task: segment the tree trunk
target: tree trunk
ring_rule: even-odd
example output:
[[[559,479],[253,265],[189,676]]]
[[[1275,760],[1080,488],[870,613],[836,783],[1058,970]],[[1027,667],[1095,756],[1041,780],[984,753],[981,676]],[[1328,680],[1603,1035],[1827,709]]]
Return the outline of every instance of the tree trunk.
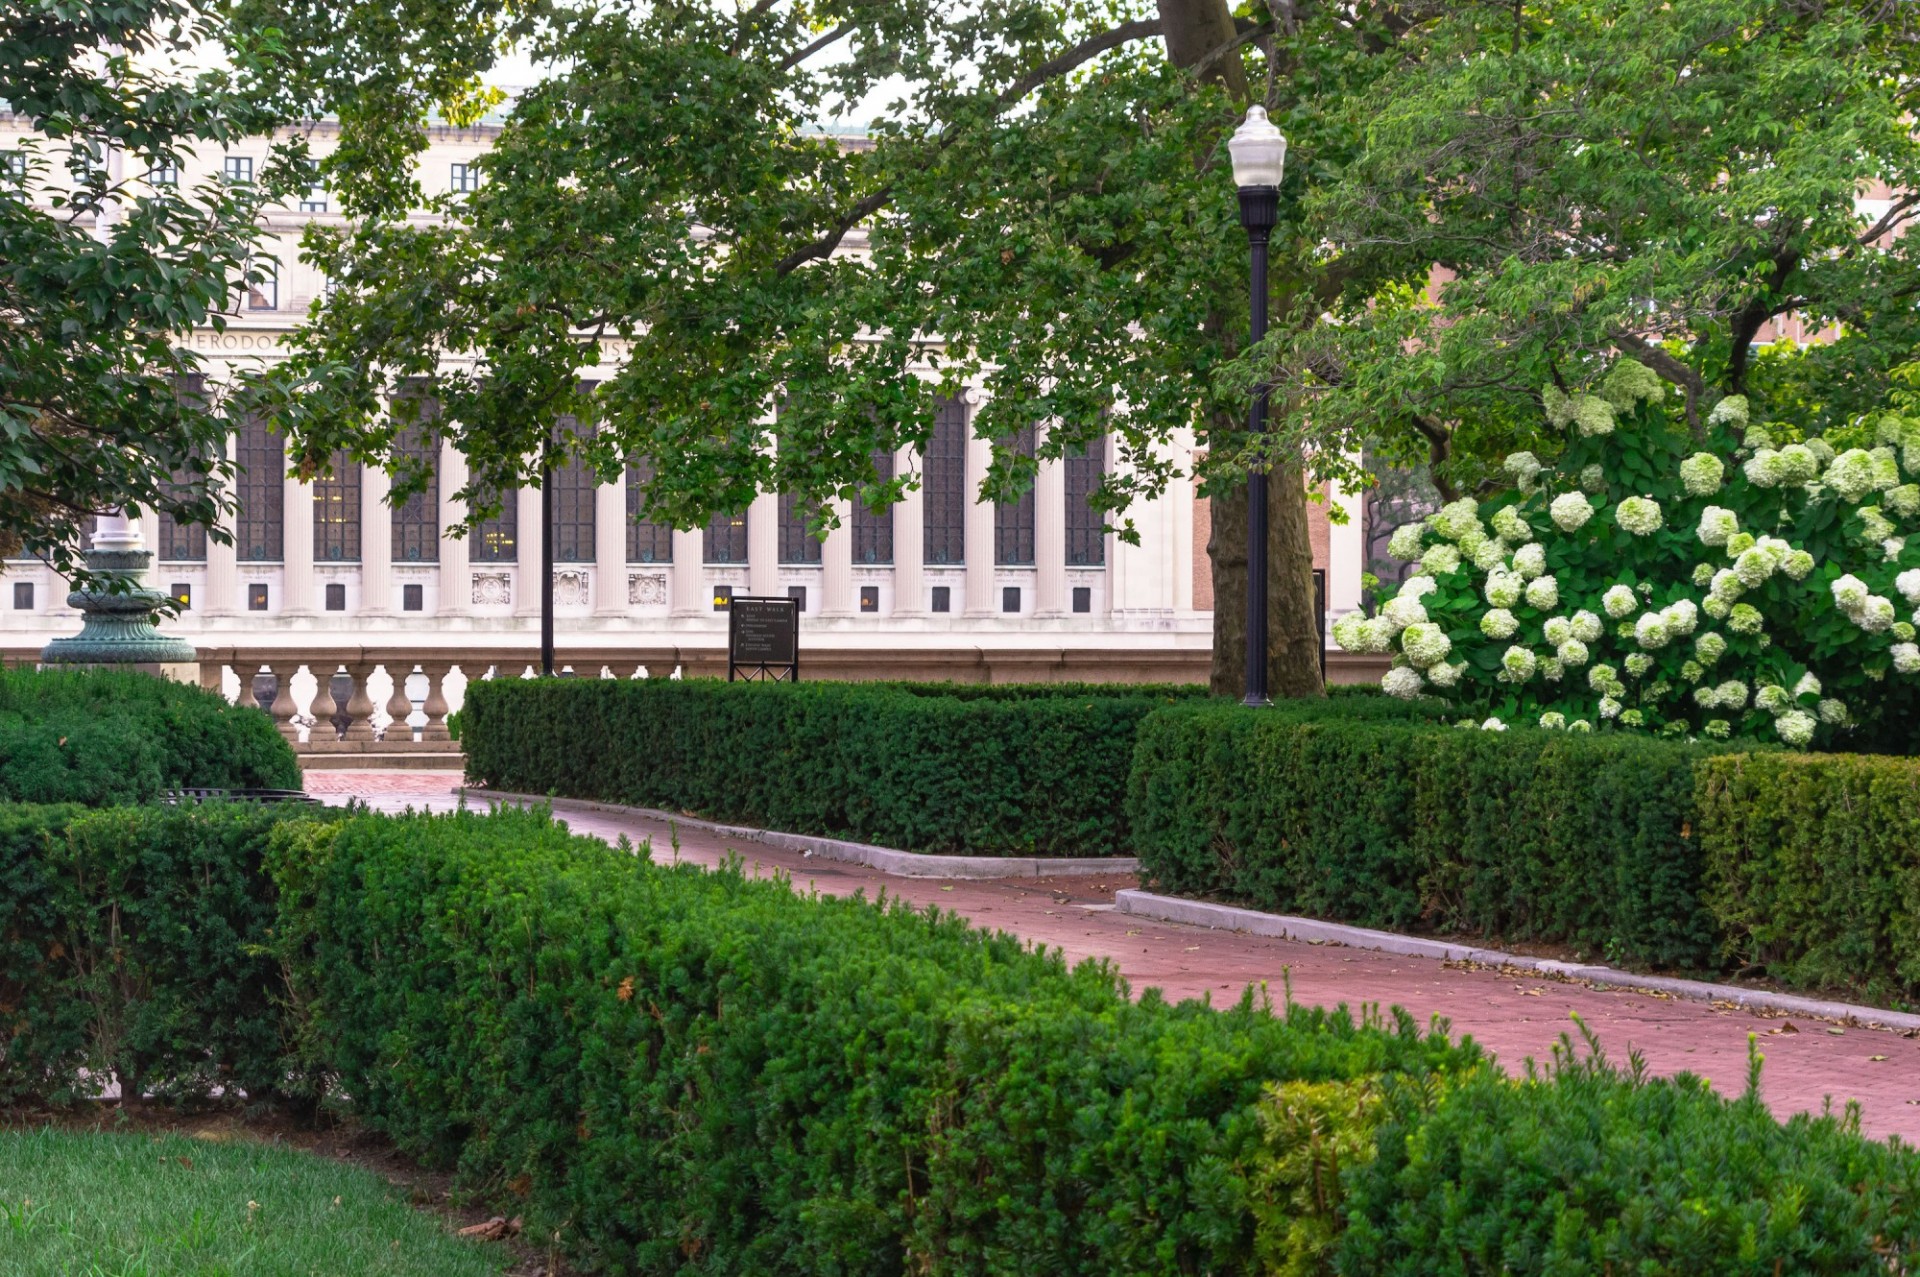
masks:
[[[1320,674],[1320,640],[1316,624],[1304,476],[1296,466],[1276,467],[1269,476],[1269,579],[1267,660],[1269,693],[1277,697],[1319,696],[1324,690]],[[1211,533],[1208,545],[1215,595],[1210,689],[1217,695],[1238,698],[1245,692],[1246,574],[1246,498],[1244,485],[1237,485],[1211,500]]]
[[[1324,694],[1314,610],[1305,484],[1298,466],[1277,466],[1270,472],[1268,486],[1268,597],[1267,656],[1269,693],[1278,697],[1310,697]],[[1209,552],[1214,590],[1213,653],[1210,686],[1215,695],[1238,697],[1245,694],[1245,666],[1247,526],[1244,486],[1213,497]],[[1192,67],[1235,36],[1235,24],[1226,0],[1157,0],[1168,56],[1177,67]],[[1249,91],[1238,55],[1218,59],[1204,74],[1245,102]],[[1275,261],[1276,274],[1286,269],[1284,261]]]

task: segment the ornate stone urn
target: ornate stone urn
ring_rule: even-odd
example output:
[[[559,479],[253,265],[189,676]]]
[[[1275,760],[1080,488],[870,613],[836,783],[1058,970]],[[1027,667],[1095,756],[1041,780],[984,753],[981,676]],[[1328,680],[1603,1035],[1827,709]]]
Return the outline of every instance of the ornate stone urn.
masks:
[[[144,578],[154,556],[145,546],[137,525],[120,515],[103,516],[85,557],[89,568],[112,584],[106,588],[77,589],[68,595],[68,604],[84,613],[81,633],[50,641],[42,651],[42,665],[132,667],[184,681],[197,681],[197,651],[191,643],[159,633],[154,624],[154,615],[166,597],[145,587]]]

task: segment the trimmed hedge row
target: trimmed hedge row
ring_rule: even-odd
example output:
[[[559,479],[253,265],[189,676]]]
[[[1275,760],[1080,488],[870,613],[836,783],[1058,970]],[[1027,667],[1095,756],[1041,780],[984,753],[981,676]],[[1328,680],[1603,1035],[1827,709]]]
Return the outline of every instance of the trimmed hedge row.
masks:
[[[1233,706],[1197,705],[1169,709],[1142,722],[1127,805],[1144,877],[1171,893],[1232,899],[1264,909],[1385,927],[1566,944],[1612,962],[1770,977],[1792,987],[1845,992],[1887,1006],[1920,1004],[1920,760],[1881,756],[1748,752],[1634,736],[1515,730],[1504,733],[1247,712]]]
[[[95,670],[66,671],[0,670],[0,801],[105,805],[149,801],[171,788],[296,788],[300,782],[296,756],[265,713],[251,706],[235,706],[211,691],[134,672]]]
[[[656,807],[806,833],[833,835],[917,850],[990,854],[1102,854],[1126,842],[1122,798],[1137,723],[1172,696],[1114,693],[999,699],[931,696],[890,686],[828,683],[772,686],[701,680],[499,680],[471,685],[461,715],[469,778],[503,790],[554,794]]]
[[[1290,1007],[1279,1017],[1246,998],[1226,1011],[1129,995],[1110,967],[1063,961],[929,910],[796,894],[783,882],[664,865],[567,834],[540,813],[318,819],[214,808],[161,813],[6,813],[48,847],[52,925],[82,935],[104,911],[184,898],[212,872],[252,881],[173,925],[181,953],[166,959],[164,926],[126,950],[136,970],[176,970],[214,954],[243,975],[224,984],[165,981],[172,1024],[205,1026],[205,1053],[164,1052],[144,1077],[201,1080],[277,1041],[282,1087],[330,1091],[411,1153],[460,1172],[594,1271],[691,1271],[709,1274],[1109,1274],[1698,1272],[1891,1273],[1920,1263],[1920,1157],[1859,1136],[1853,1114],[1775,1123],[1755,1096],[1723,1101],[1696,1079],[1652,1080],[1565,1055],[1555,1069],[1514,1083],[1441,1034]],[[66,855],[130,864],[146,846],[204,850],[153,857],[149,875],[68,875]],[[0,952],[0,980],[60,981],[59,964],[35,966],[18,945]],[[129,1022],[141,979],[102,987],[129,1000],[94,1008]],[[266,945],[235,946],[211,932],[257,935],[260,900],[272,919]],[[0,1087],[19,1087],[20,1056],[0,1053]]]
[[[1647,967],[1766,975],[1791,986],[1849,992],[1890,1005],[1920,1001],[1920,762],[1877,755],[1793,755],[1619,733],[1460,731],[1430,707],[1359,691],[1252,712],[1177,688],[727,684],[714,681],[511,680],[473,685],[464,715],[469,777],[505,789],[623,802],[935,852],[1139,855],[1144,878],[1161,890],[1379,927],[1569,945],[1592,959]]]
[[[283,1092],[287,1051],[280,1022],[281,976],[270,950],[277,898],[264,869],[269,843],[295,810],[246,804],[108,809],[0,804],[0,1104],[24,1098],[59,1100],[79,1092],[83,1075],[118,1082],[123,1093],[185,1100],[231,1086],[261,1098]],[[331,818],[297,812],[302,825]]]
[[[1702,761],[1698,769],[1696,828],[1705,863],[1706,904],[1718,929],[1722,959],[1741,970],[1757,970],[1792,984],[1857,990],[1883,1005],[1920,1002],[1920,760],[1867,755],[1797,755],[1777,753],[1725,756]]]
[[[845,837],[917,851],[1092,856],[1128,853],[1131,842],[1124,799],[1139,723],[1157,709],[1196,699],[1202,688],[1076,685],[732,684],[715,680],[579,680],[494,680],[470,684],[460,715],[468,778],[499,789],[648,806],[797,832]],[[1405,718],[1423,711],[1375,694],[1322,701],[1320,712]]]
[[[1129,783],[1128,808],[1144,878],[1175,894],[1223,896],[1261,908],[1387,927],[1569,943],[1617,961],[1698,969],[1713,964],[1718,936],[1701,898],[1703,861],[1689,828],[1695,817],[1694,768],[1708,748],[1621,734],[1469,731],[1423,723],[1357,722],[1212,704],[1170,709],[1143,722]]]

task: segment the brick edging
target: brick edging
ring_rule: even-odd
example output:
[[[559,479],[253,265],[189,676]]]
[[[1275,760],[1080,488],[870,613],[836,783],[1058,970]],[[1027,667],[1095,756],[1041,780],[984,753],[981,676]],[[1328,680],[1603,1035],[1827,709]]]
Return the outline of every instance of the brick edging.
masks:
[[[1378,930],[1158,894],[1142,890],[1122,889],[1115,894],[1116,911],[1144,918],[1285,939],[1326,943],[1410,957],[1457,961],[1532,971],[1541,975],[1601,985],[1658,992],[1685,1000],[1730,1003],[1745,1009],[1796,1014],[1905,1031],[1920,1031],[1920,1015],[1780,993],[1513,954]]]
[[[979,880],[1019,877],[1082,876],[1136,872],[1138,860],[1129,857],[1083,858],[959,856],[907,852],[844,840],[724,824],[656,809],[587,800],[569,799],[456,786],[453,792],[465,797],[525,803],[551,802],[556,811],[573,808],[638,816],[831,860],[869,867],[894,876],[925,879]]]

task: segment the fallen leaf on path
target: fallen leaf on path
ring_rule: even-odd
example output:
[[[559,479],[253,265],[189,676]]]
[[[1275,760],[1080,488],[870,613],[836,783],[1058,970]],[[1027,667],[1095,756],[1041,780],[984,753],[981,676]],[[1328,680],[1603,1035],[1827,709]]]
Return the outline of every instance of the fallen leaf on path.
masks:
[[[484,1241],[496,1241],[520,1234],[523,1222],[520,1217],[508,1218],[497,1216],[482,1223],[466,1227],[458,1230],[458,1235]]]
[[[1869,1057],[1870,1061],[1878,1062],[1887,1060],[1889,1057],[1883,1054],[1876,1054]]]
[[[1829,1035],[1838,1036],[1844,1036],[1846,1031],[1842,1028],[1834,1027],[1830,1027],[1827,1031]]]

